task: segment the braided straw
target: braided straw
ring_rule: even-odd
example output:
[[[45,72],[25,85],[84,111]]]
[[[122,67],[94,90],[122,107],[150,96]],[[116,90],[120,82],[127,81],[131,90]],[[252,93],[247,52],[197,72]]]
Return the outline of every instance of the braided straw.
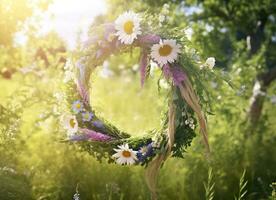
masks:
[[[200,131],[203,137],[203,141],[205,145],[207,153],[207,156],[210,152],[210,150],[208,140],[207,126],[205,118],[200,105],[199,104],[198,98],[194,92],[194,91],[190,82],[187,77],[182,83],[182,85],[179,85],[179,87],[182,97],[194,111],[196,113],[198,120],[200,128]]]
[[[157,200],[157,176],[161,166],[171,153],[174,142],[175,136],[175,106],[172,101],[170,104],[168,118],[169,118],[168,123],[168,142],[166,148],[166,152],[155,157],[155,158],[148,166],[145,174],[146,178],[146,182],[151,192],[151,196],[152,200]],[[207,155],[211,152],[210,151],[208,140],[207,127],[206,121],[197,97],[187,76],[181,83],[177,85],[179,87],[183,100],[185,100],[189,106],[193,109],[197,116],[199,123],[200,131],[203,136],[203,140],[206,147]]]
[[[151,161],[147,167],[145,172],[146,182],[151,192],[151,199],[153,200],[157,200],[157,186],[156,188],[157,182],[157,177],[161,166],[164,162],[169,156],[171,152],[173,144],[174,144],[175,126],[175,106],[171,100],[171,102],[169,107],[169,111],[168,118],[169,118],[168,123],[168,133],[167,131],[168,137],[168,142],[166,148],[166,152],[155,157],[153,161]]]

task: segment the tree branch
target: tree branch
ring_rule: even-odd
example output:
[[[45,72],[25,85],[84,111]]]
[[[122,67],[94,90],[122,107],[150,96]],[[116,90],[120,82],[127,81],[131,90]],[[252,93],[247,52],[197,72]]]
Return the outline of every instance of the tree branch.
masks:
[[[276,79],[276,66],[272,68],[265,73],[260,74],[258,77],[259,80],[263,82],[264,87],[269,87],[269,85],[270,85],[272,81]]]
[[[255,127],[261,115],[264,99],[264,94],[269,86],[276,78],[276,66],[273,68],[272,68],[266,72],[261,74],[258,77],[257,75],[257,80],[255,83],[254,87],[253,94],[250,100],[250,107],[248,115],[252,126]],[[257,87],[258,89],[259,87],[258,91],[255,91]]]

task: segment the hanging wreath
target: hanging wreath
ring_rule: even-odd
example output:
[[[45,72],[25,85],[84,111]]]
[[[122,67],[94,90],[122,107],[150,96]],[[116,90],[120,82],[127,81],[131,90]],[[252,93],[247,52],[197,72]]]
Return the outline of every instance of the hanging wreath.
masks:
[[[69,106],[70,114],[63,116],[64,127],[68,133],[68,141],[77,143],[83,149],[100,160],[104,158],[110,162],[114,162],[121,165],[142,165],[147,166],[147,182],[153,194],[155,193],[155,177],[160,166],[166,159],[170,155],[178,157],[183,157],[183,153],[191,143],[196,134],[196,127],[199,126],[199,131],[202,135],[207,151],[209,151],[207,135],[207,127],[205,117],[206,110],[209,109],[209,94],[204,83],[208,77],[217,77],[212,69],[215,64],[215,58],[208,58],[204,63],[199,60],[197,54],[189,47],[189,43],[183,31],[176,29],[169,29],[165,26],[154,26],[158,21],[157,17],[145,15],[142,17],[134,12],[128,11],[118,17],[115,22],[101,25],[93,28],[93,36],[83,46],[82,51],[79,52],[78,59],[74,62],[72,61],[66,64],[67,93],[66,97]],[[170,90],[168,100],[168,108],[163,121],[163,125],[161,130],[153,130],[142,136],[136,137],[122,131],[97,114],[91,105],[89,99],[90,95],[89,91],[90,87],[90,75],[97,66],[101,66],[105,60],[114,55],[126,52],[130,52],[135,48],[140,48],[140,58],[139,63],[141,79],[141,85],[143,86],[150,67],[150,60],[156,63],[162,71],[162,74],[170,85]]]

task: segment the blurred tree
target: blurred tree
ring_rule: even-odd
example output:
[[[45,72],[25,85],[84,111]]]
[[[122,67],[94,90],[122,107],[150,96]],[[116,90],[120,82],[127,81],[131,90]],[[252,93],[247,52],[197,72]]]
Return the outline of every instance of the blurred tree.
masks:
[[[39,61],[39,60],[43,61],[46,67],[47,67],[51,64],[52,65],[65,64],[66,60],[66,45],[65,43],[56,32],[50,32],[46,34],[46,35],[33,38],[28,42],[27,46],[32,47],[30,48],[34,50],[34,52],[32,52],[32,57],[34,57],[34,61]]]
[[[14,46],[14,38],[15,34],[19,31],[30,32],[35,32],[35,28],[32,23],[28,23],[28,19],[38,13],[47,10],[48,6],[53,0],[1,0],[0,3],[0,53],[0,75],[5,79],[11,79],[17,68],[24,66],[26,63],[26,58],[26,53],[23,48]]]
[[[1,0],[0,7],[0,28],[1,32],[0,37],[0,45],[5,45],[3,46],[11,45],[13,42],[13,38],[15,33],[24,25],[24,21],[29,17],[33,15],[34,11],[45,10],[46,10],[51,0],[42,0],[38,1],[34,0]]]

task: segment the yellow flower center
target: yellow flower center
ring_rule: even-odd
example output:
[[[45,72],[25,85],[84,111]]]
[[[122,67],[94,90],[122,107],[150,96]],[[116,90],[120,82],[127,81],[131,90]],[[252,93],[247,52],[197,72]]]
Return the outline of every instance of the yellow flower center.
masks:
[[[74,129],[75,124],[76,124],[74,119],[70,119],[69,123],[72,129],[73,127]]]
[[[123,156],[127,158],[131,157],[131,153],[128,151],[124,150],[122,153]]]
[[[163,46],[159,48],[159,54],[162,56],[166,56],[170,55],[172,51],[172,47],[171,46],[166,44],[167,45],[163,45]]]
[[[79,109],[81,108],[81,104],[77,103],[79,104],[76,104],[76,108]]]
[[[131,21],[127,21],[124,25],[124,31],[128,34],[132,34],[133,33],[134,23]]]

